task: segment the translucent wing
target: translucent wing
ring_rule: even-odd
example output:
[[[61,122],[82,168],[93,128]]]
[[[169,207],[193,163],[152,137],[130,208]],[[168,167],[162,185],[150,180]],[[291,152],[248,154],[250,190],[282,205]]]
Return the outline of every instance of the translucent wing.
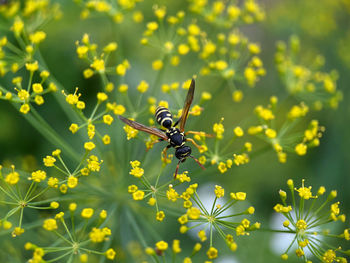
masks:
[[[195,88],[195,81],[193,78],[190,85],[190,87],[187,94],[182,112],[182,114],[180,118],[180,131],[183,132],[185,127],[186,121],[188,116],[189,110],[193,100]]]
[[[165,133],[155,128],[148,127],[144,125],[134,121],[128,119],[120,115],[119,114],[119,119],[128,125],[135,129],[146,132],[150,134],[155,135],[161,138],[161,139],[168,140],[168,138]]]

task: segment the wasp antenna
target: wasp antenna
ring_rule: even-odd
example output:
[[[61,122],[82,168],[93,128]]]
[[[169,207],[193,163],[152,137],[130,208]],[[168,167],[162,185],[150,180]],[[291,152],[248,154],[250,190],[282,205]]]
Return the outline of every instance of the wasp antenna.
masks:
[[[174,181],[176,179],[178,172],[179,166],[181,162],[181,160],[179,160],[178,164],[177,164],[174,176]]]
[[[204,170],[205,170],[205,167],[198,161],[199,160],[194,157],[190,155],[189,157],[190,157],[195,160],[200,167]]]

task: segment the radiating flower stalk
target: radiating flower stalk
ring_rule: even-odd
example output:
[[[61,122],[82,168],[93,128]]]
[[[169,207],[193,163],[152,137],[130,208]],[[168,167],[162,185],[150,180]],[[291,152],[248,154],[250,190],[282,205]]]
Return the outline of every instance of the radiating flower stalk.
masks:
[[[319,72],[322,59],[318,58],[316,65],[301,65],[293,60],[299,55],[299,40],[292,38],[289,51],[284,44],[279,43],[276,58],[277,67],[288,92],[299,100],[283,104],[273,95],[268,104],[262,102],[243,117],[256,116],[254,123],[242,121],[240,125],[228,122],[225,115],[219,112],[215,120],[207,120],[207,116],[216,109],[213,103],[223,103],[228,106],[244,99],[245,90],[259,85],[259,81],[266,73],[260,54],[260,44],[252,41],[241,31],[241,26],[263,21],[266,13],[254,0],[235,2],[190,0],[182,9],[174,8],[171,1],[162,5],[141,5],[142,0],[94,1],[74,1],[80,9],[80,19],[101,18],[107,23],[112,21],[116,39],[101,40],[88,28],[76,37],[75,46],[70,47],[84,66],[81,75],[90,83],[100,83],[96,95],[85,97],[93,91],[74,86],[65,87],[56,80],[39,48],[53,33],[45,30],[46,25],[63,16],[59,6],[48,0],[0,1],[0,15],[6,30],[0,30],[0,77],[0,99],[10,102],[33,127],[56,149],[42,159],[44,168],[36,169],[28,174],[13,165],[9,168],[0,166],[1,228],[0,235],[10,233],[30,241],[23,248],[34,252],[28,262],[93,262],[118,259],[126,262],[149,258],[154,262],[196,262],[203,259],[209,262],[228,252],[240,248],[239,239],[260,228],[260,223],[251,223],[255,208],[245,204],[246,192],[231,192],[228,198],[223,187],[216,185],[213,192],[214,200],[209,209],[197,191],[210,175],[223,174],[230,176],[234,167],[251,164],[266,149],[276,151],[279,162],[285,163],[290,152],[303,157],[312,148],[318,146],[325,128],[316,120],[310,120],[308,113],[328,105],[335,109],[342,97],[336,86],[337,74]],[[303,187],[296,189],[290,182],[294,210],[287,205],[285,192],[280,192],[282,203],[274,208],[288,219],[285,232],[295,235],[299,247],[296,254],[307,261],[304,251],[305,246],[318,258],[326,262],[346,262],[335,253],[345,252],[341,248],[325,245],[321,236],[349,239],[348,229],[338,236],[317,229],[325,224],[346,218],[339,214],[338,202],[331,204],[331,210],[325,211],[326,205],[334,199],[335,191],[331,192],[325,203],[315,210],[317,199],[326,191],[322,187],[314,197],[310,188]],[[175,121],[181,117],[185,98],[192,78],[196,79],[197,86],[185,131],[193,155],[207,170],[203,170],[191,159],[180,165],[178,174],[174,177],[176,161],[172,152],[161,151],[167,142],[159,142],[157,137],[140,131],[122,123],[117,117],[121,115],[148,126],[156,126],[154,115],[158,105],[169,109]],[[41,109],[50,107],[65,114],[67,121],[62,125],[72,138],[67,139],[63,133],[44,118]],[[177,233],[179,239],[169,240],[157,227],[168,223],[181,224]],[[137,39],[136,58],[125,53],[125,45],[134,32],[140,32],[131,41]],[[180,245],[180,241],[189,231],[196,231],[197,239],[189,249]],[[228,101],[218,102],[215,97],[222,91],[229,92]],[[131,249],[126,257],[123,249],[134,243],[138,249]],[[299,206],[295,206],[295,191],[299,193],[301,200]],[[212,78],[217,84],[210,88],[205,83]],[[307,211],[303,200],[313,199]],[[132,26],[133,32],[122,33],[124,27]],[[45,237],[36,240],[29,233]],[[226,250],[217,242],[222,241],[228,246]],[[139,70],[139,65],[145,65],[144,73]],[[61,212],[53,214],[52,210],[59,208]],[[46,103],[52,96],[55,103]],[[286,259],[289,248],[281,258]]]
[[[230,200],[225,202],[223,205],[217,204],[218,199],[223,198],[226,191],[220,186],[216,185],[214,190],[215,198],[211,207],[212,208],[208,210],[202,202],[196,190],[198,186],[197,184],[191,184],[181,196],[184,201],[184,206],[187,210],[186,214],[179,217],[178,220],[181,225],[180,230],[181,233],[185,233],[191,229],[196,229],[201,228],[198,232],[198,236],[201,242],[208,240],[206,233],[208,231],[209,239],[209,249],[207,253],[209,259],[215,259],[218,255],[218,251],[213,244],[213,235],[215,231],[232,251],[236,251],[237,245],[233,237],[233,233],[237,236],[245,235],[249,235],[251,231],[256,230],[260,228],[260,223],[257,222],[253,224],[246,218],[241,218],[242,216],[254,214],[255,208],[251,206],[242,211],[232,213],[231,210],[237,202],[244,201],[246,198],[246,193],[242,192],[230,193]],[[185,225],[191,223],[190,227]]]
[[[312,258],[309,258],[305,252],[306,250],[310,251],[315,258],[323,262],[347,262],[346,258],[341,255],[348,256],[350,251],[331,245],[328,240],[332,238],[350,240],[349,228],[344,229],[342,233],[338,234],[332,233],[328,226],[337,222],[345,223],[346,216],[340,212],[340,202],[334,202],[338,192],[334,190],[329,193],[327,197],[323,197],[326,192],[326,188],[322,185],[314,195],[311,190],[312,186],[306,187],[304,184],[305,180],[302,180],[302,186],[298,188],[294,186],[293,179],[288,179],[287,184],[291,194],[289,199],[287,192],[280,190],[279,193],[282,204],[278,203],[274,207],[275,212],[280,213],[287,219],[283,223],[283,227],[287,230],[281,230],[276,232],[287,233],[295,237],[285,252],[281,256],[283,260],[288,260],[288,253],[292,252],[294,244],[298,248],[294,250],[295,254],[306,262],[311,263]],[[296,199],[300,199],[298,203]]]
[[[1,195],[3,198],[0,203],[10,209],[5,213],[1,215],[0,224],[5,230],[13,229],[12,236],[15,237],[23,234],[25,230],[22,226],[24,217],[26,212],[31,209],[43,210],[50,209],[57,209],[60,204],[56,201],[51,201],[47,199],[42,200],[45,192],[52,187],[48,186],[42,189],[39,183],[46,182],[46,171],[39,170],[32,172],[31,176],[24,176],[17,172],[14,165],[11,166],[11,170],[5,173],[4,169],[0,164],[0,187]],[[15,228],[11,222],[13,221],[17,214],[19,214]],[[30,184],[26,183],[31,180]]]
[[[106,210],[101,210],[97,219],[94,215],[94,209],[90,208],[85,208],[80,212],[80,216],[77,215],[77,203],[70,203],[69,208],[70,220],[66,220],[64,212],[60,212],[53,218],[45,219],[42,226],[45,230],[53,233],[58,239],[57,246],[53,247],[48,247],[38,246],[30,242],[26,243],[24,248],[27,250],[33,250],[33,257],[28,261],[33,263],[38,262],[43,262],[44,258],[50,255],[50,259],[44,262],[56,262],[59,260],[67,262],[73,262],[75,258],[79,258],[80,262],[88,262],[93,255],[103,255],[108,259],[112,260],[115,258],[116,252],[111,248],[103,252],[86,248],[93,244],[105,242],[109,245],[111,239],[108,237],[112,235],[111,229],[103,226],[107,217],[107,213]],[[55,257],[52,255],[58,255]]]

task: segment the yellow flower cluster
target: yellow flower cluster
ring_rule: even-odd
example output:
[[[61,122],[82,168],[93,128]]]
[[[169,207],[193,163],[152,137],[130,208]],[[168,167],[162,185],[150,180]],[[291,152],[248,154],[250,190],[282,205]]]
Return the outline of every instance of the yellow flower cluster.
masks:
[[[275,57],[276,65],[279,71],[281,77],[286,87],[287,91],[298,98],[303,100],[308,107],[312,107],[317,110],[321,110],[324,106],[328,106],[332,108],[336,108],[342,99],[342,92],[337,90],[336,81],[339,75],[334,71],[326,73],[319,70],[321,64],[317,62],[320,58],[316,55],[316,62],[311,62],[311,66],[298,64],[295,60],[296,55],[299,51],[299,47],[300,45],[299,40],[296,36],[292,36],[289,43],[290,46],[289,50],[284,42],[280,42],[277,47],[277,51]],[[318,67],[314,67],[315,63]]]
[[[339,202],[331,204],[329,210],[325,210],[326,205],[336,197],[336,191],[331,191],[326,200],[317,207],[316,202],[324,195],[326,191],[325,187],[321,186],[317,192],[317,194],[313,196],[311,189],[311,186],[307,187],[304,186],[304,180],[302,180],[302,186],[295,189],[293,180],[290,179],[286,182],[291,192],[291,201],[293,205],[298,206],[294,208],[287,203],[287,193],[281,189],[279,193],[282,203],[275,205],[274,209],[277,213],[281,213],[287,218],[283,223],[283,227],[287,229],[285,232],[295,236],[292,242],[297,244],[297,248],[295,252],[298,257],[303,257],[307,262],[307,257],[304,250],[308,248],[316,257],[320,258],[320,254],[316,253],[314,249],[318,251],[325,251],[322,259],[324,260],[328,257],[332,261],[324,261],[326,262],[332,262],[335,258],[335,252],[323,238],[316,238],[316,236],[329,236],[347,239],[350,239],[346,228],[343,233],[338,235],[331,234],[323,229],[323,225],[329,224],[330,222],[339,220],[345,223],[345,215],[340,215]],[[282,259],[287,260],[288,258],[288,253],[292,247],[292,243],[285,252],[281,255]],[[306,201],[311,199],[313,199],[311,207],[306,209]],[[297,192],[300,198],[299,204],[296,202],[294,192]],[[345,262],[343,257],[337,257],[340,262]]]
[[[94,227],[89,234],[89,236],[90,240],[94,243],[100,243],[108,239],[107,237],[111,235],[112,233],[110,229],[106,227],[102,228],[102,229]]]
[[[140,168],[139,165],[140,167],[140,162],[136,160],[135,161],[131,161],[130,163],[132,167],[131,172],[130,170],[129,174],[134,176],[138,178],[142,177],[144,173],[144,169]]]
[[[181,233],[185,233],[189,230],[186,225],[189,221],[194,222],[201,222],[205,221],[207,225],[206,228],[210,226],[210,244],[212,244],[212,232],[214,228],[216,229],[220,227],[221,236],[223,236],[226,228],[230,231],[235,230],[234,232],[237,236],[242,235],[248,235],[252,231],[260,228],[260,223],[251,224],[249,220],[246,218],[238,222],[231,222],[233,217],[244,214],[252,215],[255,211],[254,207],[250,207],[240,213],[236,212],[235,214],[227,215],[221,214],[231,208],[237,201],[244,201],[246,198],[246,193],[242,192],[230,193],[231,200],[222,205],[216,204],[216,201],[224,196],[224,189],[220,186],[216,185],[214,190],[215,198],[211,211],[207,210],[204,206],[200,205],[197,207],[192,206],[192,203],[201,204],[198,194],[196,192],[197,185],[193,185],[186,189],[181,196],[184,200],[184,204],[189,201],[191,201],[191,205],[187,208],[187,212],[178,218],[178,222],[181,224],[180,231]],[[224,238],[227,245],[233,251],[237,250],[237,245],[231,234],[227,234]],[[207,253],[209,259],[213,259],[217,257],[218,252],[216,248],[211,247]],[[207,234],[203,228],[197,234],[202,243],[208,239]],[[202,225],[203,223],[198,224]]]

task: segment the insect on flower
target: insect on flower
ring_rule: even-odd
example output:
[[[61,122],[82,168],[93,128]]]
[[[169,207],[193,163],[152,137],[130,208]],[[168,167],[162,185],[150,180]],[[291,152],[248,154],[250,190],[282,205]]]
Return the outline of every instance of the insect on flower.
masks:
[[[174,176],[176,178],[178,171],[180,163],[184,162],[188,157],[192,158],[199,164],[202,169],[205,169],[199,162],[196,158],[191,155],[191,147],[185,145],[185,142],[188,141],[192,142],[197,148],[201,147],[195,143],[193,139],[184,137],[190,133],[195,134],[199,133],[194,131],[189,131],[185,133],[184,130],[190,107],[193,100],[195,88],[195,81],[196,80],[192,79],[185,101],[181,116],[174,124],[173,121],[172,115],[167,108],[160,106],[156,109],[155,116],[156,120],[159,125],[163,126],[167,130],[149,127],[134,121],[127,119],[119,114],[119,119],[128,125],[135,129],[146,132],[150,134],[158,136],[160,139],[155,142],[166,141],[170,144],[163,149],[162,154],[166,156],[166,151],[171,147],[175,148],[175,155],[177,159],[179,159]],[[175,127],[179,124],[179,128]]]

